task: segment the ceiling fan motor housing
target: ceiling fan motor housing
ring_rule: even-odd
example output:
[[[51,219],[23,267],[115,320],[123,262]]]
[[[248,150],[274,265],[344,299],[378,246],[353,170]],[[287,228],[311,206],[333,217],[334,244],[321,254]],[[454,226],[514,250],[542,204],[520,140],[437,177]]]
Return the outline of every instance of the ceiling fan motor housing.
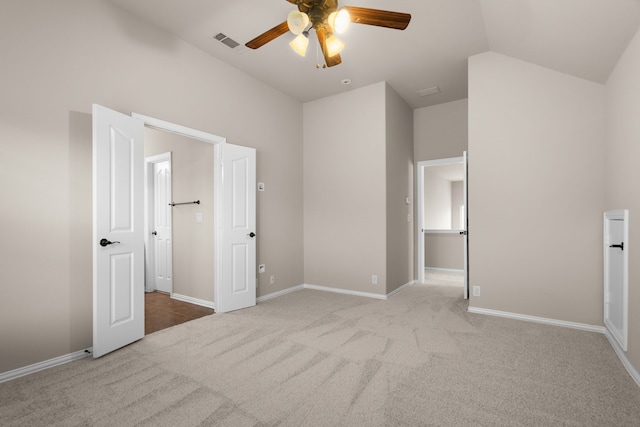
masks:
[[[337,0],[298,0],[296,3],[300,12],[306,13],[309,17],[313,28],[316,28],[322,25],[327,25],[327,19],[329,15],[337,10],[338,6]]]

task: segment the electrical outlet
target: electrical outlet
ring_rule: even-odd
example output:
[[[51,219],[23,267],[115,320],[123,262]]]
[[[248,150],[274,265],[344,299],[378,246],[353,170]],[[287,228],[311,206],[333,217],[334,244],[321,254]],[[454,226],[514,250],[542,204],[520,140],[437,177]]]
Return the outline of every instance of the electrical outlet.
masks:
[[[472,287],[472,293],[474,297],[480,297],[481,295],[481,290],[480,286],[476,286],[478,285]]]
[[[270,278],[270,284],[275,284],[275,275],[271,275]]]
[[[377,275],[372,275],[371,282],[371,283],[375,285],[376,284],[378,283],[378,279]]]
[[[258,272],[261,273],[265,273],[266,271],[266,265],[264,264],[260,264],[258,267]]]

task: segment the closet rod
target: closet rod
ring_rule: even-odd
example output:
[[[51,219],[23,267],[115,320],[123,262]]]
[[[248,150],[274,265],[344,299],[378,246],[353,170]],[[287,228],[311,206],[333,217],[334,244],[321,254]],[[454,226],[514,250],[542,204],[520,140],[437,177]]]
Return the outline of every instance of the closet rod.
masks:
[[[198,201],[189,202],[175,203],[173,202],[168,204],[171,206],[181,205],[188,204],[200,204],[200,200],[196,200]]]

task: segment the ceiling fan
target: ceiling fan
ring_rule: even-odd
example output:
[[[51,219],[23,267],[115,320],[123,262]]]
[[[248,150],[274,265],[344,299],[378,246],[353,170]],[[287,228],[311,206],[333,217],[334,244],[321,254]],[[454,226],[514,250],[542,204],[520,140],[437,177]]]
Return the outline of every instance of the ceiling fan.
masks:
[[[400,30],[406,29],[411,19],[411,14],[374,9],[349,6],[338,8],[338,0],[286,0],[297,5],[298,9],[290,12],[286,21],[274,27],[246,43],[246,46],[252,49],[256,49],[290,31],[297,36],[290,44],[293,50],[304,57],[309,41],[308,37],[311,27],[315,30],[327,67],[331,67],[342,63],[340,52],[345,45],[334,35],[344,32],[350,22],[361,24],[371,25]]]

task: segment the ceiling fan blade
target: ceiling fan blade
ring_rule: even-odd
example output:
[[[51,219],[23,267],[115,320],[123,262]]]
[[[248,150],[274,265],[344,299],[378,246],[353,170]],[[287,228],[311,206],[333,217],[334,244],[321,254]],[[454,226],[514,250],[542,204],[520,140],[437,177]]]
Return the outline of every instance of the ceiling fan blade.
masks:
[[[349,13],[351,18],[351,22],[361,24],[371,25],[401,30],[406,29],[411,19],[411,14],[397,12],[374,9],[349,6],[345,6]]]
[[[328,56],[326,43],[327,37],[327,31],[325,27],[316,28],[316,32],[320,46],[322,50],[325,60],[327,67],[331,67],[339,64],[342,62],[339,54],[330,57]]]
[[[276,26],[253,39],[244,45],[252,49],[256,49],[262,46],[289,31],[288,23],[285,20],[284,22]]]

